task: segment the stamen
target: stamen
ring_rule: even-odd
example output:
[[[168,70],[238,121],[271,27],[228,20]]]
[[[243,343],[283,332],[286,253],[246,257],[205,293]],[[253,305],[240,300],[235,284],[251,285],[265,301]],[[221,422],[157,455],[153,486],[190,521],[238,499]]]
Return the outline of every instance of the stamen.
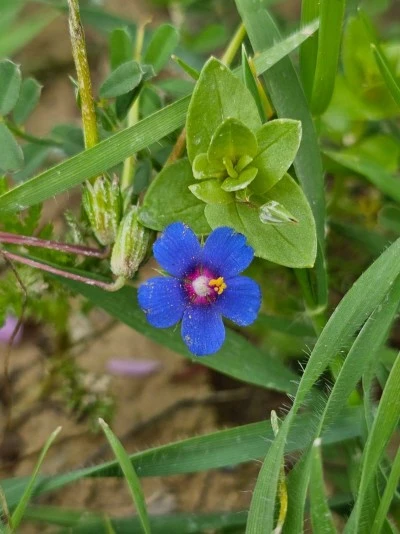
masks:
[[[210,280],[208,286],[213,287],[215,292],[220,296],[227,287],[223,277],[219,277],[219,278]]]

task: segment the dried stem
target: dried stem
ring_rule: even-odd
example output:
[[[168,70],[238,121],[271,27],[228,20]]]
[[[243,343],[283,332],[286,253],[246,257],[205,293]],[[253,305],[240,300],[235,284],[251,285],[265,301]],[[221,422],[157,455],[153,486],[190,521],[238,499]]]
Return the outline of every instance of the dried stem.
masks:
[[[101,250],[80,245],[76,245],[65,243],[61,243],[49,240],[45,240],[31,236],[25,236],[13,234],[6,232],[0,232],[0,243],[12,244],[29,247],[38,247],[73,254],[103,259],[107,257],[109,253],[109,249],[107,248]]]
[[[95,286],[109,292],[117,291],[123,287],[125,281],[122,277],[118,277],[114,282],[104,282],[69,272],[37,261],[8,251],[2,250],[1,253],[7,260],[18,262],[31,267],[39,269],[45,272],[65,278],[84,283],[91,286]]]

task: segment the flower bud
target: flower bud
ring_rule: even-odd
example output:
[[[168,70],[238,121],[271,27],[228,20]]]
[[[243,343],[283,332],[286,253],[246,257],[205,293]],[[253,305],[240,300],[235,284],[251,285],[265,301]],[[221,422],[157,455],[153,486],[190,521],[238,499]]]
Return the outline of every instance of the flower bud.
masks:
[[[112,181],[106,176],[101,176],[96,179],[94,183],[87,182],[83,195],[82,202],[92,229],[96,237],[101,244],[106,246],[114,243],[122,213],[122,200],[118,180],[115,176]]]
[[[145,258],[154,233],[153,231],[143,226],[138,220],[138,207],[132,206],[123,218],[118,228],[118,232],[112,252],[111,259],[111,269],[114,275],[119,277],[130,278],[136,273],[140,265]]]

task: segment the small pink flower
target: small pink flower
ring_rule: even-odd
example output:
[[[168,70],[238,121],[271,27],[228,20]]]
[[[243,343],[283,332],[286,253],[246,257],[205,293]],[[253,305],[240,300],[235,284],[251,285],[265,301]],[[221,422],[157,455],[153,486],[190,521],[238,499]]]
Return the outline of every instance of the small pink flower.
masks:
[[[137,376],[145,376],[153,373],[159,370],[161,366],[160,362],[155,360],[145,360],[123,359],[110,359],[107,365],[107,368],[110,373],[118,375]]]
[[[15,328],[18,322],[17,318],[11,315],[7,315],[4,324],[0,328],[0,344],[7,344],[11,338]],[[16,345],[20,343],[22,338],[22,333],[23,329],[22,324],[14,339],[13,345]]]

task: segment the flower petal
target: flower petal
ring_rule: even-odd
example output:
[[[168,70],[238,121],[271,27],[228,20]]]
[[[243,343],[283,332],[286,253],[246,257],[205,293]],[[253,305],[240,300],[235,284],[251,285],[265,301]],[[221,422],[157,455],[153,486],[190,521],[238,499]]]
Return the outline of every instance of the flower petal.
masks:
[[[138,298],[139,304],[145,313],[150,324],[158,328],[166,328],[172,326],[178,322],[182,317],[185,306],[184,294],[179,280],[169,277],[156,277],[149,280],[140,286],[138,292]]]
[[[247,245],[245,236],[228,227],[221,227],[216,229],[210,234],[205,243],[203,251],[203,263],[215,272],[215,276],[222,276],[226,278],[235,276],[248,267],[252,260],[254,255],[253,249]]]
[[[214,306],[223,316],[231,320],[240,326],[247,326],[254,322],[259,312],[261,304],[261,291],[259,285],[253,280],[244,276],[240,276],[225,280],[227,287],[217,299]]]
[[[188,306],[185,310],[183,317],[181,331],[184,342],[192,353],[197,356],[202,356],[212,354],[218,351],[221,347],[225,338],[225,328],[222,321],[221,315],[217,312],[213,306]]]
[[[177,277],[181,277],[186,274],[198,262],[201,252],[201,247],[197,238],[193,231],[186,225],[180,222],[168,225],[162,234],[153,245],[154,256],[163,269],[172,275]]]

